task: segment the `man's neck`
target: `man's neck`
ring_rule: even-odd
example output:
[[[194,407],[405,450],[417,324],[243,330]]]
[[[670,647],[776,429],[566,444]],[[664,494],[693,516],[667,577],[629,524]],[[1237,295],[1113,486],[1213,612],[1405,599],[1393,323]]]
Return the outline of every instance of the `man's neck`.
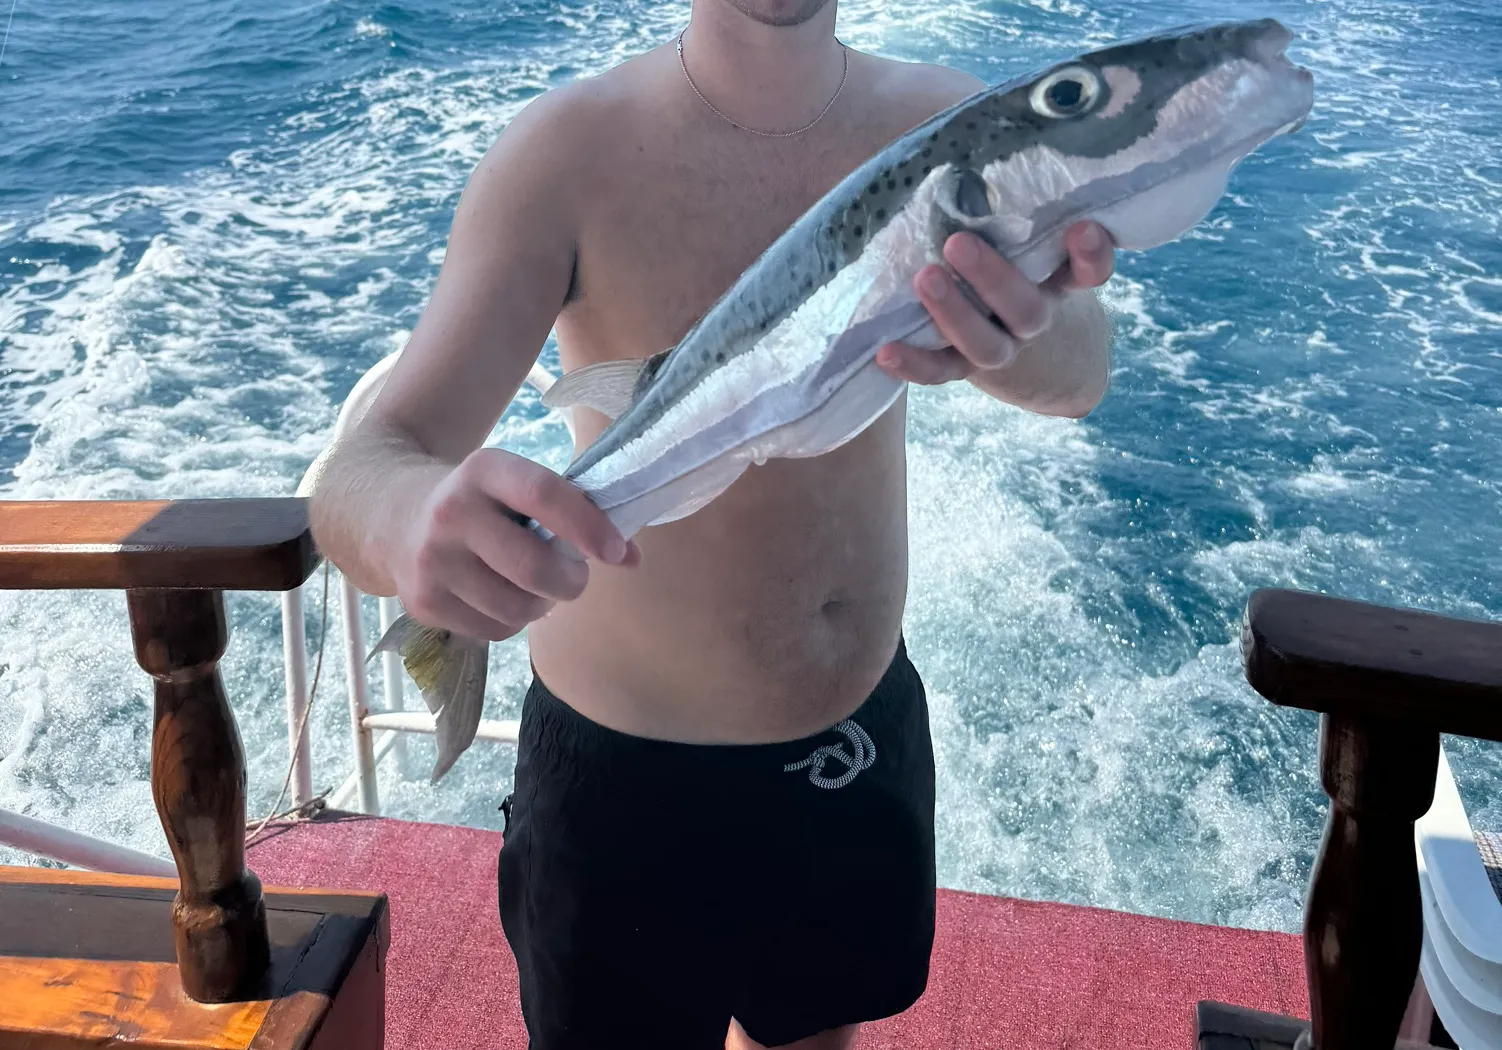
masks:
[[[694,0],[690,24],[683,37],[683,60],[695,86],[721,114],[747,127],[770,132],[789,131],[807,124],[820,114],[838,90],[844,75],[845,58],[833,32],[837,5],[833,0],[811,19],[796,26],[767,25],[752,19],[725,0]]]

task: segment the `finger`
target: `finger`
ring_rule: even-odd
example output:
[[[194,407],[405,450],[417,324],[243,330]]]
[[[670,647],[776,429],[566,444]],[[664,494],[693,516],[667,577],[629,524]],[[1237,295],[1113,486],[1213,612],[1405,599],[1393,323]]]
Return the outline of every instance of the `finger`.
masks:
[[[473,520],[467,538],[468,546],[490,570],[532,594],[556,600],[571,601],[581,596],[589,577],[588,563],[566,556],[530,529],[507,520],[499,522],[480,517]]]
[[[1001,367],[1010,362],[1016,353],[1016,341],[993,321],[981,314],[940,267],[930,266],[919,273],[916,284],[920,298],[940,331],[954,348],[977,368],[989,369]]]
[[[1067,259],[1047,278],[1039,286],[1047,295],[1060,296],[1078,290],[1080,286],[1076,281],[1071,262]]]
[[[891,343],[881,348],[877,355],[877,364],[894,377],[922,385],[936,385],[966,378],[975,372],[975,365],[953,348],[947,347],[936,350],[921,349],[902,343]]]
[[[1105,228],[1095,222],[1081,222],[1070,227],[1065,234],[1066,262],[1042,284],[1046,291],[1057,294],[1067,291],[1094,288],[1104,284],[1114,273],[1115,252],[1113,239]]]
[[[607,516],[573,484],[541,465],[499,450],[483,450],[498,453],[494,456],[475,455],[465,464],[474,463],[480,489],[507,507],[527,515],[584,553],[609,564],[620,564],[629,554],[626,542]]]
[[[944,247],[945,256],[960,277],[969,283],[979,297],[998,317],[1009,333],[1019,340],[1028,340],[1042,333],[1051,321],[1050,301],[1042,290],[1015,266],[1004,259],[993,249],[971,234],[961,233],[950,236]]]
[[[455,570],[447,575],[452,593],[467,607],[489,620],[501,625],[512,625],[517,629],[545,615],[555,605],[553,601],[527,591],[492,571],[475,555],[467,553],[455,559]]]
[[[432,626],[450,630],[468,638],[496,642],[506,640],[519,632],[525,624],[512,625],[484,615],[468,605],[455,595],[446,594],[428,603],[423,609],[423,620]]]

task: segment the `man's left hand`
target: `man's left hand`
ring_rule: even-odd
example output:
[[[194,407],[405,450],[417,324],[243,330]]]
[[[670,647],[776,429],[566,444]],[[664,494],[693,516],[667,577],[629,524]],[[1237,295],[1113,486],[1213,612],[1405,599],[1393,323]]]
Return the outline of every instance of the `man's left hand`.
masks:
[[[979,373],[1005,368],[1016,358],[1020,345],[1043,337],[1051,327],[1059,298],[1072,291],[1099,287],[1114,271],[1114,247],[1108,233],[1095,222],[1080,222],[1069,228],[1064,236],[1068,259],[1040,285],[1034,283],[981,239],[969,233],[954,234],[945,242],[944,257],[996,316],[992,320],[976,308],[941,265],[928,265],[914,278],[918,295],[951,346],[936,351],[916,348],[900,342],[887,344],[878,351],[877,364],[890,374],[913,383],[931,385],[975,377]]]

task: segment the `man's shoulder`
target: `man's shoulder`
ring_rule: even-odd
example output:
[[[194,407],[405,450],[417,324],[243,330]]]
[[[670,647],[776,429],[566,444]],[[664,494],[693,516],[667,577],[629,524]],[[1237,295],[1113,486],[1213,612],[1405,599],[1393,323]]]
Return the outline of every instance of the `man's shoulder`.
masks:
[[[636,105],[633,72],[626,63],[598,75],[584,78],[545,91],[528,102],[508,124],[501,134],[502,142],[508,137],[535,139],[535,144],[552,152],[566,152],[609,134]]]
[[[639,103],[630,81],[631,71],[618,67],[607,72],[549,89],[527,102],[508,122],[477,165],[470,182],[476,196],[483,200],[515,199],[537,189],[542,195],[529,198],[529,207],[546,208],[556,212],[570,210],[577,193],[586,191],[588,176],[601,155],[612,152]]]
[[[871,99],[876,107],[905,123],[904,127],[912,126],[972,95],[986,86],[984,81],[966,72],[938,64],[903,61],[863,54],[863,61],[870,63],[872,91]]]

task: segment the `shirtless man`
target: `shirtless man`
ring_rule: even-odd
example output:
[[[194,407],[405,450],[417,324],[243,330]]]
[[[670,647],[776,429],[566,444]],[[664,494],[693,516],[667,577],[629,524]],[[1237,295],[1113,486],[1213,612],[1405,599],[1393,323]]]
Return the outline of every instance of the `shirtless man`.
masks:
[[[532,101],[478,165],[460,201],[433,296],[377,401],[329,458],[311,502],[318,545],[365,592],[398,596],[418,620],[482,639],[503,640],[527,626],[535,677],[524,703],[515,788],[499,865],[500,913],[519,966],[522,1004],[533,1048],[849,1047],[858,1024],[905,1010],[925,989],[934,926],[934,770],[923,687],[901,644],[907,570],[904,398],[853,442],[822,457],[756,466],[703,511],[624,540],[579,491],[540,465],[482,444],[555,326],[565,370],[609,359],[646,357],[676,343],[758,254],[842,177],[899,134],[983,86],[963,72],[848,52],[835,37],[833,0],[696,0],[679,55],[674,42]],[[893,344],[877,358],[889,371],[919,384],[967,380],[987,394],[1036,412],[1082,417],[1104,396],[1109,329],[1092,289],[1110,276],[1114,249],[1098,225],[1068,231],[1069,263],[1039,287],[967,234],[949,239],[945,255],[1002,322],[976,311],[937,266],[918,276],[919,293],[953,347],[936,353]],[[533,517],[588,555],[588,564],[563,558],[508,518],[505,507]],[[580,411],[579,449],[605,428],[604,417]]]

